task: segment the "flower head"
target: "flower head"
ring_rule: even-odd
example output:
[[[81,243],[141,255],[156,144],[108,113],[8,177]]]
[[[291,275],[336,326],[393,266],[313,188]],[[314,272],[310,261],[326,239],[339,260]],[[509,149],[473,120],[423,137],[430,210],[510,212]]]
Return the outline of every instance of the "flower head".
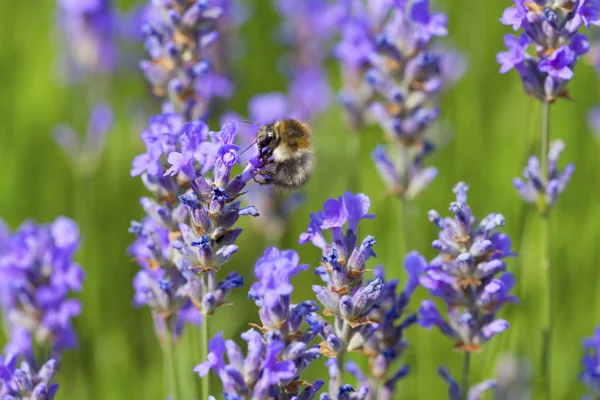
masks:
[[[58,357],[63,349],[74,348],[77,344],[77,338],[70,320],[81,313],[81,302],[68,296],[73,292],[81,291],[84,275],[83,269],[72,260],[79,243],[79,231],[76,223],[65,217],[59,217],[50,225],[37,225],[31,222],[24,223],[13,233],[0,242],[0,303],[7,321],[10,338],[6,351],[34,363],[34,346],[41,346],[48,349],[54,357]]]
[[[104,74],[109,73],[117,67],[118,56],[116,39],[117,27],[117,15],[109,0],[78,1],[70,0],[59,0],[58,5],[58,12],[57,25],[64,48],[61,60],[65,71],[64,79],[69,82],[75,82],[89,75]]]
[[[241,349],[231,340],[223,341],[221,333],[210,341],[208,359],[193,369],[201,376],[205,376],[211,368],[221,379],[226,398],[235,398],[251,394],[252,398],[260,399],[270,397],[281,399],[312,399],[323,384],[323,380],[307,385],[301,378],[303,373],[312,361],[321,356],[319,344],[311,344],[324,327],[313,313],[318,309],[314,301],[307,301],[296,304],[291,304],[290,297],[293,290],[290,278],[309,266],[299,264],[298,254],[290,250],[281,251],[271,246],[257,262],[255,268],[256,281],[252,286],[248,296],[254,300],[259,309],[259,315],[262,325],[250,324],[255,328],[244,333],[242,337],[248,344],[247,357],[243,356]],[[226,364],[223,357],[226,354],[230,364]],[[299,387],[308,386],[303,390]]]
[[[512,255],[510,237],[495,231],[505,223],[501,214],[490,214],[478,223],[473,216],[467,202],[468,185],[460,181],[453,189],[456,195],[456,202],[451,203],[450,210],[455,217],[442,219],[436,211],[429,211],[429,218],[440,230],[437,240],[433,241],[432,246],[441,253],[425,268],[426,274],[420,277],[420,284],[430,291],[430,295],[444,299],[448,309],[448,317],[444,318],[434,303],[428,300],[421,302],[419,325],[428,328],[437,326],[443,334],[454,340],[457,348],[466,351],[477,351],[481,344],[507,329],[509,325],[507,321],[494,318],[503,304],[517,301],[510,291],[515,285],[513,274],[503,272],[507,269],[503,259]]]
[[[242,286],[243,278],[235,272],[231,272],[218,282],[216,275],[239,249],[235,243],[242,230],[235,226],[240,216],[259,216],[255,207],[241,207],[240,197],[247,183],[260,173],[261,163],[255,155],[239,175],[231,176],[232,169],[240,160],[238,149],[234,144],[237,132],[235,123],[225,123],[219,132],[210,132],[203,121],[183,123],[179,114],[167,113],[151,118],[149,128],[142,133],[148,153],[135,157],[131,175],[141,174],[146,187],[154,194],[155,199],[141,198],[141,204],[148,216],[141,223],[133,222],[130,230],[138,239],[129,249],[143,269],[134,278],[137,305],[148,305],[153,312],[158,333],[162,336],[168,324],[173,333],[179,334],[185,322],[200,323],[200,313],[211,316],[219,306],[224,305],[231,290]]]
[[[580,379],[586,386],[591,393],[596,397],[600,396],[600,327],[597,327],[592,337],[585,338],[583,341],[584,355],[582,361],[583,370],[580,375]]]
[[[220,20],[225,13],[225,5],[201,0],[188,2],[182,6],[169,2],[153,2],[153,6],[162,18],[154,18],[147,20],[143,28],[145,47],[150,58],[142,61],[140,66],[156,95],[168,98],[170,106],[187,120],[204,119],[209,115],[211,101],[218,97],[229,97],[233,91],[232,83],[215,69],[216,57],[211,48],[219,37],[217,27]]]
[[[566,188],[574,171],[574,164],[569,164],[561,171],[558,167],[558,159],[565,147],[563,140],[555,140],[550,145],[548,156],[548,177],[542,177],[539,160],[536,156],[531,156],[528,161],[527,167],[523,170],[523,178],[515,178],[512,183],[524,201],[537,206],[539,210],[542,214],[548,214],[556,202],[559,196]]]
[[[519,72],[526,93],[542,101],[553,101],[559,97],[569,97],[566,87],[574,75],[574,67],[578,59],[589,51],[589,43],[585,35],[577,33],[582,24],[586,27],[599,24],[598,6],[594,1],[584,0],[577,0],[570,3],[545,0],[530,2],[522,0],[514,0],[514,6],[507,8],[500,19],[501,23],[511,26],[515,31],[520,30],[524,32],[518,39],[511,35],[504,37],[508,50],[497,54],[497,60],[501,65],[500,72],[505,73],[514,68]]]
[[[58,367],[58,363],[54,358],[47,361],[37,370],[26,361],[23,361],[17,369],[18,357],[10,354],[4,359],[0,354],[0,396],[4,399],[8,400],[17,399],[48,400],[53,400],[58,389],[58,384],[52,382]]]
[[[457,57],[432,45],[432,38],[447,35],[445,14],[431,12],[428,0],[408,1],[383,1],[377,2],[357,0],[350,2],[348,15],[342,21],[341,27],[342,39],[334,50],[343,67],[344,88],[340,95],[342,103],[346,107],[352,125],[358,127],[371,120],[378,124],[392,143],[386,146],[378,146],[373,155],[373,160],[382,178],[391,193],[403,199],[412,199],[425,189],[437,174],[436,168],[423,168],[424,157],[435,148],[430,142],[424,139],[425,132],[439,119],[438,98],[445,84],[457,79],[448,70],[459,71]]]

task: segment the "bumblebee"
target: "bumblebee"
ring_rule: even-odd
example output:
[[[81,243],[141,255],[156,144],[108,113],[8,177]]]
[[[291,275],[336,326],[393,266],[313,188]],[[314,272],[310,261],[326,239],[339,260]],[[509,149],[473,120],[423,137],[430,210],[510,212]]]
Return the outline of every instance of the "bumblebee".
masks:
[[[260,156],[267,166],[261,175],[265,175],[265,180],[259,183],[264,184],[271,184],[282,189],[297,189],[305,185],[312,175],[315,165],[315,157],[312,136],[312,132],[307,124],[298,120],[286,118],[261,126],[257,135],[256,142]]]

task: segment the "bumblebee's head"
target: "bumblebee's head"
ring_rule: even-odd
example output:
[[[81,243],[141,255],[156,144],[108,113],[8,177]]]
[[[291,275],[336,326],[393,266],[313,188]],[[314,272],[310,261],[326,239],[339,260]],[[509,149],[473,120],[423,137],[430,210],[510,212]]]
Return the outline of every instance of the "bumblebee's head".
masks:
[[[275,148],[278,141],[274,126],[274,124],[267,124],[262,127],[259,131],[257,137],[257,143],[260,149],[270,147],[271,149]]]

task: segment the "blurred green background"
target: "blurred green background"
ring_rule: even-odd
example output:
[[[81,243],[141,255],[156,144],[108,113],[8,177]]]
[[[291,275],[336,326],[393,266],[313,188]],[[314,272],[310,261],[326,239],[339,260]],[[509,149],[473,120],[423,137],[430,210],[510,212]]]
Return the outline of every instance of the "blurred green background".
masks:
[[[130,220],[139,220],[144,215],[138,201],[146,192],[139,179],[129,178],[131,158],[143,150],[138,135],[148,116],[160,110],[156,102],[148,101],[148,88],[135,68],[137,53],[129,53],[134,69],[112,78],[108,95],[117,115],[97,172],[89,179],[75,176],[66,157],[51,138],[51,128],[62,120],[84,134],[94,93],[85,88],[67,87],[57,82],[53,66],[60,48],[54,35],[54,1],[0,2],[0,89],[0,214],[13,229],[27,217],[45,223],[62,214],[75,218],[81,226],[83,241],[77,259],[88,272],[82,298],[85,312],[75,320],[82,346],[66,354],[60,376],[59,399],[163,399],[162,360],[148,309],[133,309],[131,280],[138,267],[125,253],[132,237],[127,231]],[[476,216],[482,217],[491,211],[504,214],[507,221],[504,231],[510,235],[519,257],[508,261],[509,269],[517,274],[520,304],[507,306],[500,315],[512,323],[511,329],[493,340],[472,358],[472,382],[492,377],[497,356],[508,351],[536,361],[540,350],[540,267],[537,216],[521,202],[511,185],[512,178],[520,175],[540,127],[540,105],[523,94],[516,72],[499,76],[494,54],[503,48],[502,36],[510,30],[497,21],[509,1],[439,0],[437,7],[448,13],[450,37],[470,62],[465,77],[444,96],[441,110],[452,139],[428,161],[441,171],[430,188],[405,209],[407,244],[432,259],[434,252],[430,245],[437,229],[427,221],[427,210],[434,208],[444,214],[453,198],[451,188],[459,179],[471,184],[469,201]],[[556,303],[552,392],[555,399],[574,399],[585,392],[577,377],[580,369],[581,339],[589,335],[600,321],[599,271],[600,233],[599,144],[585,123],[585,112],[600,99],[598,79],[593,67],[581,61],[570,89],[573,101],[561,101],[552,106],[551,137],[564,139],[568,147],[560,163],[576,162],[575,175],[552,213],[551,246]],[[302,261],[316,267],[321,255],[312,246],[298,246],[296,239],[307,225],[309,212],[318,210],[327,198],[342,195],[350,183],[336,172],[350,170],[350,136],[340,106],[334,106],[314,123],[319,164],[315,175],[306,187],[307,201],[296,212],[278,246],[299,250]],[[285,89],[285,79],[272,71],[283,49],[273,38],[279,18],[266,0],[253,0],[254,15],[240,30],[246,44],[245,54],[235,66],[237,94],[227,106],[245,115],[247,101],[256,93]],[[370,233],[377,238],[378,263],[384,264],[389,275],[404,279],[401,211],[397,199],[384,197],[384,186],[371,163],[370,153],[383,136],[376,128],[364,131],[360,139],[360,190],[371,197],[376,220],[362,222],[360,237]],[[447,388],[435,373],[438,365],[444,364],[459,378],[461,357],[441,333],[413,327],[409,334],[410,346],[404,359],[411,363],[412,373],[401,385],[399,399],[444,399]],[[246,287],[234,294],[235,307],[223,307],[211,321],[211,333],[223,329],[227,338],[235,338],[258,318],[255,306],[244,298],[251,281],[253,263],[269,243],[244,219],[246,229],[240,240],[240,250],[227,266],[246,275]],[[295,300],[313,298],[309,287],[316,279],[310,272],[296,278]],[[420,288],[410,307],[415,311],[426,293]],[[311,377],[323,376],[322,360],[315,363]],[[119,1],[117,7],[129,10],[134,1]],[[333,64],[332,83],[340,82]],[[198,379],[190,370],[188,379]]]

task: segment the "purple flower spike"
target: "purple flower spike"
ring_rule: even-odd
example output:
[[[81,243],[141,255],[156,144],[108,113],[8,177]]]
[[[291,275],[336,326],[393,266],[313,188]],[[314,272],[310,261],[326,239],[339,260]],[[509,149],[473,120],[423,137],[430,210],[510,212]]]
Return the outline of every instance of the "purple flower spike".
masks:
[[[386,146],[378,146],[373,155],[373,160],[390,193],[404,199],[412,199],[419,195],[437,175],[437,169],[423,167],[424,157],[433,150],[433,145],[424,138],[425,134],[439,117],[438,98],[441,91],[459,78],[454,72],[464,70],[457,63],[463,62],[455,53],[437,48],[431,43],[434,37],[445,36],[447,19],[444,14],[430,12],[430,0],[407,1],[371,1],[357,0],[346,6],[348,15],[342,20],[341,27],[342,38],[334,51],[343,69],[344,87],[340,95],[341,102],[347,110],[351,125],[356,128],[373,121],[383,130],[385,135],[392,143]]]
[[[548,214],[558,199],[559,195],[566,190],[568,184],[574,171],[574,164],[569,164],[561,171],[558,167],[558,159],[565,147],[563,140],[555,140],[550,145],[548,157],[548,177],[542,177],[538,159],[534,156],[530,157],[528,164],[523,173],[523,178],[515,178],[512,183],[524,201],[530,204],[537,206],[539,211],[543,214]]]
[[[174,8],[169,2],[153,2],[150,7],[151,11],[142,28],[144,44],[150,58],[139,63],[142,71],[151,85],[155,94],[168,100],[168,106],[189,121],[197,119],[206,119],[210,112],[211,106],[215,98],[231,96],[233,91],[232,83],[214,66],[221,65],[223,60],[216,60],[218,52],[213,48],[220,45],[218,29],[231,17],[228,4],[207,4],[203,1],[193,1]]]
[[[320,317],[310,316],[310,321],[317,321],[321,326],[319,334],[323,340],[321,347],[322,353],[331,359],[327,362],[331,376],[328,395],[322,395],[321,398],[370,398],[368,393],[376,393],[376,388],[383,384],[381,395],[391,399],[398,381],[409,372],[404,365],[397,370],[392,369],[403,353],[407,344],[403,338],[403,331],[417,322],[417,316],[406,311],[411,296],[418,283],[418,277],[425,269],[427,264],[422,256],[413,251],[406,257],[404,265],[409,277],[403,292],[397,293],[398,281],[386,281],[381,267],[376,268],[375,279],[369,281],[365,277],[367,261],[376,255],[371,248],[377,243],[372,236],[367,236],[358,247],[356,233],[360,220],[374,218],[369,212],[370,199],[362,194],[354,195],[347,191],[344,196],[337,199],[329,199],[324,206],[324,210],[312,215],[308,231],[300,236],[300,244],[310,240],[323,251],[322,264],[314,270],[325,281],[325,286],[313,285],[313,291],[324,308],[324,316],[334,316],[334,322],[330,323]],[[356,367],[353,374],[359,376],[360,386],[355,392],[351,386],[341,384],[337,363],[334,358],[340,353],[360,349],[369,359],[371,380],[366,378]],[[324,230],[332,230],[331,243],[326,242]]]
[[[251,324],[259,330],[252,329],[241,335],[248,344],[247,354],[245,358],[240,348],[232,341],[223,341],[222,336],[218,335],[209,344],[210,355],[206,361],[196,366],[195,371],[204,376],[212,368],[222,381],[225,398],[241,398],[250,392],[255,399],[271,397],[278,393],[280,399],[312,399],[324,383],[318,380],[303,390],[299,387],[305,384],[301,376],[311,362],[321,356],[320,346],[311,342],[323,332],[324,326],[315,313],[318,309],[314,301],[307,301],[297,304],[291,304],[290,299],[293,289],[290,278],[299,272],[308,269],[308,265],[300,265],[297,253],[290,250],[281,251],[271,246],[257,262],[255,268],[256,279],[247,296],[253,300],[259,308],[259,316],[263,326]],[[226,351],[229,365],[222,359]]]
[[[81,313],[81,303],[77,300],[69,297],[71,291],[80,291],[85,275],[81,267],[72,261],[79,244],[79,231],[76,223],[65,217],[58,217],[51,225],[38,225],[28,221],[21,225],[16,232],[7,235],[0,243],[0,302],[10,335],[10,341],[5,349],[15,356],[21,356],[32,364],[45,360],[37,360],[33,358],[35,345],[48,346],[52,357],[59,357],[62,350],[77,347],[77,337],[70,320]]]
[[[518,71],[526,92],[530,95],[542,101],[551,102],[560,97],[570,98],[566,87],[574,75],[574,67],[579,58],[589,50],[589,44],[585,35],[577,33],[582,24],[586,27],[600,23],[597,4],[592,0],[576,0],[571,3],[545,1],[525,2],[521,0],[515,0],[514,5],[505,10],[500,21],[505,25],[511,25],[514,31],[521,30],[525,33],[520,35],[518,41],[510,35],[505,36],[505,43],[510,51],[498,53],[497,60],[501,65],[500,72],[505,73],[514,68]],[[530,42],[536,46],[529,46]]]
[[[249,180],[261,170],[248,163],[243,173],[231,178],[231,169],[239,161],[238,148],[234,144],[237,131],[235,124],[226,122],[218,132],[209,132],[205,122],[197,121],[183,124],[181,116],[172,113],[151,117],[149,128],[141,134],[148,152],[134,160],[132,174],[141,174],[144,184],[155,195],[156,201],[144,197],[141,203],[148,216],[142,223],[133,222],[130,230],[138,239],[129,249],[142,268],[134,280],[136,306],[147,305],[153,310],[157,332],[162,337],[168,328],[178,337],[185,323],[200,324],[200,314],[211,315],[225,302],[232,289],[242,287],[243,278],[233,271],[218,282],[216,274],[229,261],[239,248],[234,244],[243,230],[235,226],[240,216],[260,216],[253,206],[241,207],[241,201],[237,199]],[[164,170],[164,163],[170,164],[170,168]],[[138,167],[138,160],[144,161]]]
[[[459,350],[470,352],[479,350],[482,344],[508,328],[508,322],[495,318],[503,304],[517,302],[516,297],[509,293],[515,284],[513,275],[508,273],[497,278],[498,274],[506,269],[504,258],[515,255],[510,251],[510,238],[494,230],[504,225],[504,218],[498,214],[490,214],[477,223],[467,202],[468,185],[460,181],[454,188],[457,202],[451,204],[450,210],[455,217],[442,219],[438,212],[430,211],[429,218],[440,230],[438,237],[431,245],[441,253],[424,268],[425,274],[418,278],[421,285],[427,289],[432,296],[439,297],[446,303],[447,316],[443,316],[433,302],[428,300],[423,302],[419,311],[420,316],[419,325],[428,328],[437,326],[444,335],[452,339]]]
[[[580,373],[579,378],[586,386],[593,396],[591,398],[600,396],[600,374],[599,370],[600,362],[600,327],[597,327],[594,332],[594,335],[583,340],[584,355],[582,361],[583,371]]]
[[[117,34],[117,14],[108,0],[81,1],[61,0],[58,5],[58,15],[57,26],[60,32],[63,47],[63,51],[60,60],[62,65],[61,72],[65,71],[63,79],[70,83],[74,83],[88,76],[100,74],[106,74],[111,72],[116,68],[118,59],[116,38]]]
[[[58,369],[58,363],[54,358],[47,361],[37,370],[29,363],[23,360],[17,369],[18,356],[12,355],[8,355],[5,360],[0,354],[0,396],[4,399],[8,400],[17,399],[48,400],[53,400],[58,389],[58,384],[53,383],[54,376]]]

